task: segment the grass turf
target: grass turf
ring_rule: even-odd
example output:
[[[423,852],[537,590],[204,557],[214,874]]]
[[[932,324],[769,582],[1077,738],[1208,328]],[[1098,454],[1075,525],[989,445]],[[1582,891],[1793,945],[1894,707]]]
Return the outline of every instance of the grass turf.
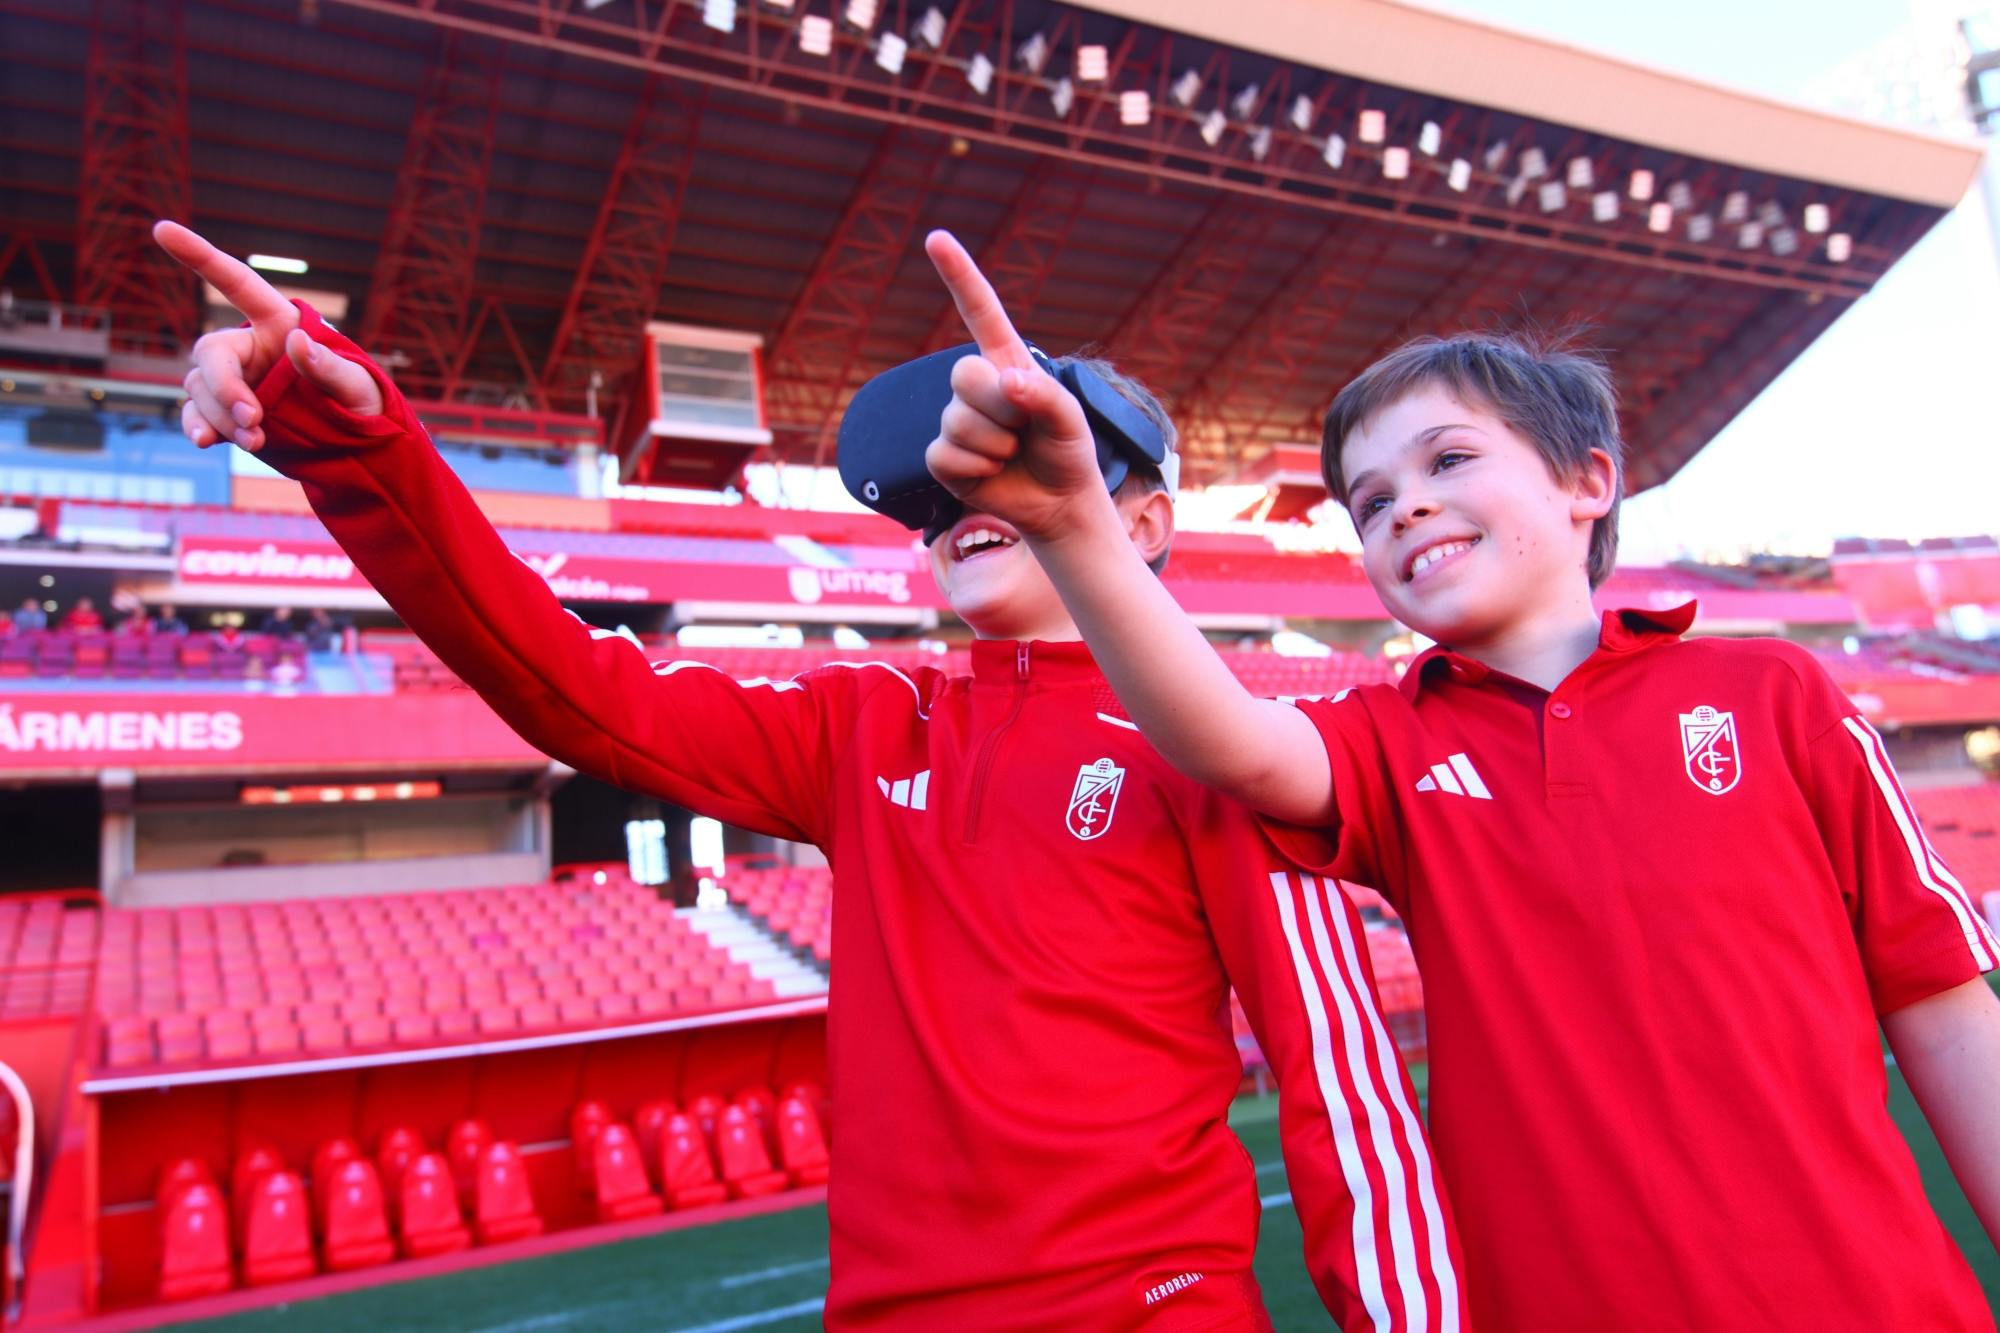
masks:
[[[459,1330],[465,1333],[549,1333],[569,1329],[644,1329],[675,1333],[734,1333],[751,1328],[781,1333],[818,1327],[826,1274],[827,1221],[821,1205],[417,1281],[393,1283],[338,1297],[253,1312],[205,1324],[219,1333],[420,1330]],[[1231,1122],[1258,1164],[1260,1191],[1268,1200],[1255,1268],[1278,1329],[1325,1327],[1328,1322],[1303,1269],[1301,1229],[1288,1203],[1272,1197],[1285,1194],[1274,1098],[1245,1098],[1236,1105]],[[2000,1262],[1957,1187],[1901,1076],[1891,1068],[1891,1112],[1909,1139],[1938,1213],[1966,1252],[1991,1301],[2000,1309]]]

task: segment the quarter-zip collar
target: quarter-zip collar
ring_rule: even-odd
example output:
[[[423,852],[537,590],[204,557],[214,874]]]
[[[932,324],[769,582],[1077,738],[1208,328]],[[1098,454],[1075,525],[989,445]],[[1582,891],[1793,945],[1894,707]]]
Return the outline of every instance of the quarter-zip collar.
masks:
[[[1096,680],[1101,675],[1087,646],[1079,641],[1058,642],[997,640],[976,640],[972,645],[972,673],[978,684],[1006,686],[1026,681],[1047,685]]]
[[[1620,608],[1603,612],[1598,653],[1630,653],[1658,644],[1677,640],[1689,630],[1697,614],[1697,603],[1691,601],[1669,609]],[[1398,685],[1405,697],[1414,701],[1429,680],[1443,675],[1471,685],[1493,678],[1513,680],[1471,658],[1459,654],[1440,644],[1425,651],[1412,661]]]

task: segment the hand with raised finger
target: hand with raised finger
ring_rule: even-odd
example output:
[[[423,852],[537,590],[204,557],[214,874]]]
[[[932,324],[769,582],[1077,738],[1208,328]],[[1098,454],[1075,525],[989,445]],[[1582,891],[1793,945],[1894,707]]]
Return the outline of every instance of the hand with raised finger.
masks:
[[[192,357],[193,367],[183,382],[189,397],[182,411],[183,431],[201,448],[227,439],[252,452],[264,445],[263,410],[254,389],[281,356],[289,356],[302,376],[347,409],[366,416],[381,412],[383,404],[380,388],[364,367],[315,344],[300,328],[298,309],[252,269],[177,222],[161,221],[154,227],[155,240],[171,255],[210,284],[248,318],[248,326],[212,332],[196,342]]]
[[[1080,506],[1106,494],[1088,421],[1078,400],[1035,361],[990,284],[961,244],[946,231],[933,231],[926,239],[926,250],[980,351],[957,362],[952,373],[953,398],[941,417],[939,433],[925,455],[932,474],[959,499],[1010,523],[1028,537],[1053,535],[1075,521]]]

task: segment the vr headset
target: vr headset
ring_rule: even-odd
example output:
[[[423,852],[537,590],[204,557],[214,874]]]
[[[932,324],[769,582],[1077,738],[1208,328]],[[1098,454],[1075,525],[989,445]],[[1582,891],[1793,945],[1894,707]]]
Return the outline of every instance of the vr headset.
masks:
[[[977,344],[966,344],[916,359],[877,375],[857,391],[843,417],[838,433],[837,464],[848,492],[867,507],[921,533],[927,546],[961,517],[964,506],[933,478],[925,463],[926,448],[937,435],[942,412],[954,397],[949,379],[956,362],[979,351]],[[1058,364],[1030,345],[1037,362],[1081,402],[1095,439],[1098,464],[1108,490],[1116,491],[1136,464],[1160,473],[1172,487],[1177,472],[1161,428],[1092,369],[1077,363]]]

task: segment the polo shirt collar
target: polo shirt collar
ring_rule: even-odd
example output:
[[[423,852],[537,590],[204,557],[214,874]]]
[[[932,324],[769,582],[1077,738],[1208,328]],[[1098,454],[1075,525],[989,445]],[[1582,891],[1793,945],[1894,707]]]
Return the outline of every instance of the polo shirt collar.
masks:
[[[1664,640],[1679,639],[1691,626],[1697,614],[1697,602],[1692,600],[1669,609],[1617,608],[1603,613],[1598,650],[1606,652],[1633,652]],[[1446,676],[1467,684],[1477,684],[1496,674],[1490,667],[1438,644],[1416,657],[1397,684],[1405,697],[1414,701],[1427,681]]]
[[[1053,642],[1047,641],[975,640],[971,646],[971,664],[975,679],[983,683],[1011,684],[1026,677],[1041,685],[1097,679],[1100,673],[1088,647],[1080,641]]]

